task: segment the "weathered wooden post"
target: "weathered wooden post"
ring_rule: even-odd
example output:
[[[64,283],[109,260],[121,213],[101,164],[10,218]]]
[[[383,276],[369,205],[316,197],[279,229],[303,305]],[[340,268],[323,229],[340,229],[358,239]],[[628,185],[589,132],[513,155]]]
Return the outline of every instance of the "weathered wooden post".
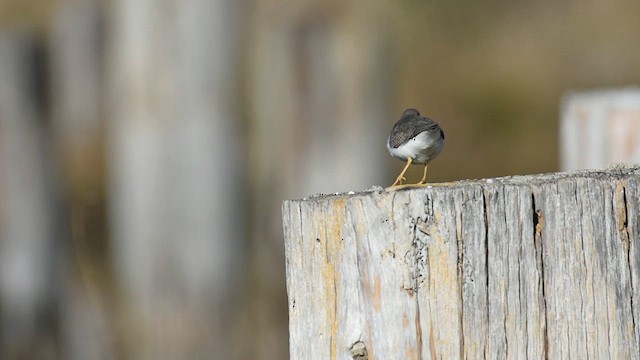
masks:
[[[569,93],[565,95],[562,104],[560,131],[560,162],[561,170],[568,171],[589,168],[598,168],[619,162],[640,162],[640,87],[626,88]]]
[[[242,139],[238,134],[231,96],[237,62],[234,46],[240,22],[239,2],[231,0],[216,1],[172,0],[161,3],[145,0],[115,0],[110,18],[111,44],[108,69],[110,100],[107,124],[107,145],[110,173],[110,214],[114,268],[125,306],[120,310],[119,329],[126,358],[145,359],[230,358],[235,322],[231,321],[236,297],[235,286],[242,277],[244,216],[242,211],[241,160]]]
[[[292,359],[359,359],[550,358],[640,358],[640,188],[640,167],[622,167],[614,169],[466,181],[389,192],[381,189],[350,195],[321,196],[285,202],[283,206],[290,324],[290,353]]]

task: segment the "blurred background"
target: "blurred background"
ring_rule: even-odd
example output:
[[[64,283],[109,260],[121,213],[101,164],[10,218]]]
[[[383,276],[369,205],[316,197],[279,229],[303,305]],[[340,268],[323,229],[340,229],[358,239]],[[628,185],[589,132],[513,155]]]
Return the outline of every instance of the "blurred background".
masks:
[[[446,150],[429,166],[431,182],[559,170],[559,112],[565,91],[640,84],[640,2],[630,0],[539,2],[490,1],[240,0],[0,0],[0,359],[283,359],[288,357],[285,269],[280,213],[282,200],[315,194],[362,190],[391,184],[404,164],[386,153],[386,136],[404,108],[413,107],[440,122],[447,135]],[[421,178],[419,166],[407,175],[411,182]]]

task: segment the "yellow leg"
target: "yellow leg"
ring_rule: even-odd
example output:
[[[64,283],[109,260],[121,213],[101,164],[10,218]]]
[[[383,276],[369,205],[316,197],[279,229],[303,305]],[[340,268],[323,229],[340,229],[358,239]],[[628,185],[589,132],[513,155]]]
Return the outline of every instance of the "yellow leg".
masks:
[[[403,176],[406,171],[411,164],[413,159],[409,158],[407,160],[407,163],[402,171],[395,181],[391,186],[401,185],[402,184],[402,180],[406,180]]]
[[[427,164],[425,164],[424,167],[423,177],[421,181],[416,184],[426,184],[427,182],[426,183],[427,173]]]

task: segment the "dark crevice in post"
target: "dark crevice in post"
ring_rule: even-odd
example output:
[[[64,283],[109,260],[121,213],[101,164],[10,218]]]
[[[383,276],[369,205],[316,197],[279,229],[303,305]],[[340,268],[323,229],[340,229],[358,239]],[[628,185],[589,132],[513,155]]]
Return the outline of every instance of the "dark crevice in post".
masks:
[[[605,187],[601,187],[600,191],[602,195],[601,198],[603,203],[604,213],[610,216],[616,216],[615,211],[615,188],[612,192],[611,197],[611,201],[609,201],[607,192]],[[611,320],[609,312],[605,312],[606,317],[607,335],[607,349],[611,349]],[[608,247],[612,246],[608,242],[613,242],[615,237],[618,234],[611,234],[611,231],[605,231],[610,229],[605,229],[604,242],[604,252],[606,253]],[[606,283],[609,279],[608,273],[610,270],[610,261],[609,257],[605,255],[603,258],[603,267],[605,270],[604,278]],[[609,304],[609,292],[605,291],[603,293],[605,298],[604,303]],[[609,353],[609,358],[611,358],[611,353]],[[608,235],[612,238],[607,238]],[[613,230],[617,232],[617,229]]]
[[[532,191],[531,196],[532,211],[533,217],[532,216],[533,222],[533,229],[532,227],[534,243],[537,239],[536,236],[538,235],[537,231],[538,221],[539,223],[538,213],[536,208],[535,199],[533,192]]]
[[[541,210],[536,208],[535,194],[532,191],[531,197],[533,220],[533,230],[535,247],[538,254],[537,259],[540,272],[540,283],[542,295],[544,320],[543,325],[544,346],[543,350],[544,358],[548,360],[548,334],[547,313],[547,309],[545,289],[544,264],[543,260],[544,256],[543,251],[544,251],[542,239],[542,233],[544,229],[544,217]]]
[[[522,266],[521,262],[524,256],[523,251],[523,245],[521,242],[518,247],[518,252],[517,256],[518,262],[518,302],[520,306],[520,310],[523,315],[524,319],[524,324],[523,328],[527,330],[529,325],[528,311],[525,310],[529,305],[530,299],[523,297],[523,286],[525,286],[525,281],[522,274]],[[525,344],[524,348],[528,351],[525,351],[525,359],[528,359],[529,339],[528,330],[527,333],[524,337]],[[518,199],[522,196],[521,192],[522,190],[518,188]],[[518,210],[520,214],[522,210],[519,204]],[[523,228],[524,228],[525,224],[522,224]],[[521,231],[524,229],[519,229]]]
[[[361,341],[357,341],[351,346],[350,351],[349,349],[351,355],[354,360],[367,360],[368,358],[368,353],[367,348],[365,343]]]
[[[629,260],[630,241],[630,237],[628,229],[628,209],[626,193],[626,187],[621,185],[621,195],[619,199],[620,204],[616,204],[621,207],[621,211],[616,211],[616,214],[623,218],[617,221],[620,221],[619,228],[620,234],[624,243],[624,246],[627,253],[627,257]]]
[[[298,205],[299,225],[300,233],[301,243],[304,243],[304,233],[303,229],[304,229],[303,225],[303,221],[304,217],[303,218],[302,204],[303,203],[299,202],[296,204]]]
[[[511,267],[507,267],[507,270],[505,275],[506,283],[506,288],[504,297],[505,301],[505,308],[503,320],[503,329],[504,335],[505,353],[507,358],[510,358],[509,353],[509,346],[507,326],[507,315],[509,307],[509,294],[508,296],[509,289],[512,285],[510,282],[510,273]],[[503,219],[505,226],[505,231],[508,233],[509,222],[506,211],[506,189],[502,186],[502,209]],[[505,244],[506,248],[506,252],[505,257],[508,263],[511,260],[510,253],[511,244]],[[519,259],[515,260],[519,263]]]
[[[629,211],[627,199],[627,191],[626,186],[622,186],[622,197],[624,221],[623,224],[623,240],[625,241],[626,253],[626,257],[629,274],[629,286],[631,290],[630,293],[630,309],[632,324],[635,333],[636,330],[636,322],[634,309],[635,301],[634,294],[636,293],[636,289],[634,289],[633,277],[634,275],[632,270],[631,261],[632,261],[631,254],[631,243],[628,225],[628,221],[631,215]]]
[[[486,280],[485,287],[486,297],[486,301],[487,327],[488,325],[488,318],[490,313],[489,309],[490,305],[489,298],[489,240],[488,232],[489,234],[489,227],[487,203],[487,190],[483,188],[483,198],[482,196],[483,204],[483,211],[485,231],[484,237],[485,253],[485,264]],[[487,350],[486,346],[487,342],[485,342],[484,356],[487,357]]]
[[[424,211],[427,216],[425,220],[426,223],[427,221],[433,222],[434,220],[433,216],[434,218],[435,211],[434,211],[432,194],[433,193],[429,192],[425,195],[424,207]]]

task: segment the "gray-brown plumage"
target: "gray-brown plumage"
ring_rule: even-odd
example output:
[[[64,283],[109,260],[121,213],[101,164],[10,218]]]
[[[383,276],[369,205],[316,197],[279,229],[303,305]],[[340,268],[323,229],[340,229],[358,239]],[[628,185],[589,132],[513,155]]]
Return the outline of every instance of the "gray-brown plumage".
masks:
[[[424,164],[424,171],[422,180],[416,184],[426,184],[427,164],[436,157],[443,150],[445,134],[438,124],[428,117],[421,116],[419,112],[415,109],[407,109],[403,113],[399,121],[395,124],[387,141],[387,147],[392,156],[408,162],[405,167],[392,186],[400,185],[405,178],[403,176],[411,163]]]

